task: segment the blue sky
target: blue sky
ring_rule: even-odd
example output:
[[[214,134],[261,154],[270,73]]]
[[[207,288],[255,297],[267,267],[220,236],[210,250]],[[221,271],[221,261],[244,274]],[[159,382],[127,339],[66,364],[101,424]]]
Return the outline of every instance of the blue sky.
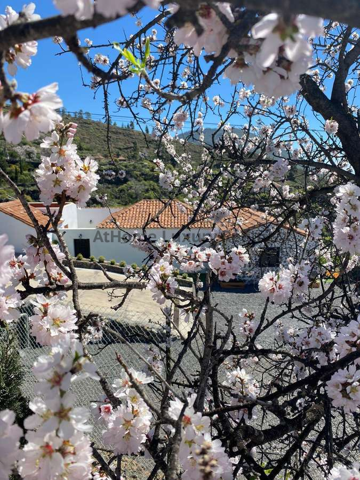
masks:
[[[76,111],[81,110],[102,114],[102,96],[100,91],[95,99],[94,92],[88,88],[83,88],[78,63],[73,54],[56,55],[60,50],[58,46],[53,43],[51,39],[39,41],[38,53],[33,59],[33,65],[25,71],[20,68],[16,77],[19,90],[30,92],[55,81],[59,83],[59,93],[64,103],[65,108],[69,111]],[[92,39],[94,44],[118,41],[124,40],[124,31],[128,35],[136,31],[135,19],[129,16],[119,21],[110,23],[105,26],[94,29],[90,29],[79,32],[79,36],[82,41],[87,37]],[[35,3],[37,7],[36,12],[45,18],[59,13],[50,0],[42,0]],[[17,11],[21,10],[25,0],[14,0],[8,3]],[[109,56],[114,59],[115,52],[108,48],[96,50]],[[117,98],[114,91],[113,101]],[[150,14],[145,12],[144,18]],[[129,115],[125,111],[123,115]]]
[[[60,50],[58,46],[53,43],[52,39],[39,41],[38,54],[34,57],[32,66],[25,71],[20,68],[16,77],[19,91],[33,92],[39,88],[55,81],[59,83],[59,94],[63,101],[65,107],[70,113],[81,109],[97,115],[92,118],[101,120],[103,112],[103,100],[101,90],[94,99],[94,91],[83,87],[78,62],[72,54],[56,55]],[[129,16],[96,29],[90,29],[79,32],[79,36],[83,43],[84,39],[88,37],[96,44],[103,44],[109,42],[122,41],[132,33],[136,32],[138,28],[135,24],[136,18]],[[124,119],[113,117],[118,124],[126,124],[131,120],[130,113],[124,110],[118,113],[114,102],[119,95],[115,89],[110,91],[110,111],[116,115],[124,115]],[[37,7],[36,12],[45,18],[59,13],[50,0],[40,0],[36,2]],[[154,16],[155,10],[143,9],[139,16],[144,24]],[[221,94],[224,98],[233,90],[228,81],[223,81],[221,87]],[[125,92],[129,92],[136,88],[138,80],[127,80],[123,86]],[[25,0],[13,0],[8,3],[17,11],[21,10]],[[110,56],[111,61],[118,52],[108,48],[96,50],[96,51]],[[219,118],[210,114],[207,118],[207,125],[211,127],[217,124]],[[209,92],[210,97],[220,93],[219,87],[215,86]],[[138,111],[144,118],[149,117],[148,113],[139,107]],[[85,73],[86,79],[90,78]]]
[[[56,55],[60,50],[59,46],[54,44],[51,38],[39,42],[38,54],[34,57],[32,66],[26,70],[20,69],[16,77],[19,91],[32,92],[53,82],[59,82],[59,94],[63,101],[65,108],[70,112],[81,110],[90,112],[94,119],[101,120],[103,115],[103,98],[101,90],[97,93],[96,97],[91,89],[83,87],[78,62],[72,54]],[[96,29],[90,29],[78,32],[83,45],[86,37],[90,38],[95,44],[101,44],[122,41],[138,29],[135,24],[136,18],[129,16]],[[119,113],[114,103],[119,94],[114,87],[110,92],[110,112],[114,114],[113,118],[119,125],[128,123],[131,119],[130,112],[123,110]],[[208,92],[209,97],[219,94],[225,99],[230,98],[233,88],[228,80],[221,81],[221,87],[214,85]],[[45,17],[59,14],[51,0],[38,0],[36,12]],[[144,24],[153,18],[156,11],[143,8],[139,16]],[[129,94],[137,87],[138,79],[123,81],[124,92]],[[219,117],[209,112],[206,118],[205,126],[213,127],[217,125]],[[110,60],[114,59],[118,52],[109,48],[103,48],[95,51],[110,56]],[[8,3],[17,11],[21,10],[25,0],[13,0]],[[140,107],[135,111],[145,118],[149,118],[149,113]],[[236,125],[244,123],[240,116],[231,123]],[[89,79],[88,73],[84,73],[86,80]],[[313,127],[315,126],[313,118],[310,121]],[[125,116],[120,119],[116,116]]]

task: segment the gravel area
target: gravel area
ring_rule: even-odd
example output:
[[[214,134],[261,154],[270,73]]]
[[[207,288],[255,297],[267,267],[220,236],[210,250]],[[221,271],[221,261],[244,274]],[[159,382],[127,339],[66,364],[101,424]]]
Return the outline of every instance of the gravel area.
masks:
[[[243,293],[227,292],[214,292],[213,297],[213,304],[218,306],[219,310],[220,310],[229,317],[233,315],[233,319],[235,330],[239,322],[239,314],[244,309],[255,314],[255,319],[259,320],[263,312],[265,303],[263,296],[258,292]],[[273,342],[275,333],[275,329],[271,327],[261,336],[259,338],[258,342],[264,347],[268,347],[273,346]],[[266,313],[266,318],[270,320],[274,318],[282,312],[282,310],[278,305],[269,304]],[[290,318],[292,317],[288,315],[281,318],[282,322],[288,327],[292,326],[295,327],[297,323],[296,319]],[[220,315],[216,315],[217,324],[223,328],[226,326],[224,320]]]
[[[142,320],[141,325],[133,323],[131,317],[122,316],[107,309],[104,317],[112,319],[111,328],[115,329],[130,342],[131,347],[120,343],[118,339],[107,335],[102,343],[89,346],[90,352],[94,357],[100,371],[108,379],[109,383],[120,374],[121,368],[116,359],[116,354],[119,353],[130,367],[141,369],[144,365],[136,353],[140,353],[143,357],[148,357],[148,348],[153,344],[165,350],[164,322],[153,317],[146,322]],[[217,305],[227,316],[233,315],[236,328],[238,314],[244,308],[255,313],[257,319],[259,319],[264,307],[264,300],[259,292],[234,292],[221,291],[213,293],[213,305]],[[31,372],[30,368],[36,358],[50,349],[38,346],[26,329],[26,324],[23,322],[19,335],[22,344],[21,353],[26,370],[26,376],[23,388],[25,394],[28,398],[32,398],[35,379]],[[91,380],[85,380],[74,384],[73,390],[76,395],[78,405],[89,406],[91,402],[99,398],[102,392],[99,384]],[[183,360],[184,375],[192,375],[198,368],[198,363],[192,353],[188,353]],[[152,465],[150,460],[143,458],[139,458],[136,464],[140,471],[136,472],[137,478],[146,478],[145,472],[148,472]],[[269,347],[273,345],[275,331],[272,327],[258,341],[264,347]],[[172,340],[172,354],[175,359],[181,350],[182,343],[180,337],[173,335]],[[103,447],[101,439],[102,428],[97,425],[93,430],[92,439],[98,447]],[[280,307],[270,304],[267,311],[267,318],[272,319],[281,312]],[[285,316],[282,320],[286,326],[296,326],[296,319]],[[218,331],[225,328],[225,321],[218,315],[216,319]],[[270,416],[264,425],[271,425],[272,421]],[[257,377],[257,373],[252,370],[251,374]],[[152,397],[152,392],[148,391],[149,396]],[[313,478],[322,478],[315,475]]]
[[[149,347],[154,346],[164,350],[166,348],[163,319],[159,323],[153,315],[146,323],[143,319],[141,324],[133,322],[127,311],[123,315],[104,308],[102,314],[105,318],[112,319],[110,327],[124,337],[130,343],[130,347],[120,342],[118,338],[105,333],[103,342],[89,346],[89,351],[93,355],[101,373],[112,383],[113,379],[117,377],[122,370],[116,359],[116,354],[120,354],[129,366],[139,370],[145,366],[137,354],[138,353],[147,359]],[[244,308],[252,311],[258,316],[262,313],[264,302],[259,292],[254,293],[216,292],[213,296],[213,303],[227,315],[233,315],[235,320],[235,327],[238,313]],[[31,367],[37,357],[48,352],[50,348],[45,348],[38,345],[35,340],[29,333],[26,322],[22,322],[17,332],[20,339],[21,354],[26,371],[26,376],[23,387],[23,391],[28,398],[32,398],[34,385],[36,380],[31,371]],[[74,386],[74,393],[76,393],[78,405],[88,406],[100,396],[102,392],[100,385],[96,382],[89,380],[79,381]],[[199,364],[190,351],[183,360],[182,366],[186,375],[190,375],[199,369]],[[182,342],[178,335],[174,335],[171,342],[172,356],[175,360],[182,347]],[[101,446],[101,431],[97,428],[93,434],[93,439]],[[216,321],[218,330],[225,329],[225,323],[222,317],[217,316]],[[280,311],[278,307],[269,306],[269,315],[276,315]],[[264,346],[272,342],[268,335],[262,342]],[[202,344],[198,346],[200,353]],[[179,380],[185,378],[180,375]]]

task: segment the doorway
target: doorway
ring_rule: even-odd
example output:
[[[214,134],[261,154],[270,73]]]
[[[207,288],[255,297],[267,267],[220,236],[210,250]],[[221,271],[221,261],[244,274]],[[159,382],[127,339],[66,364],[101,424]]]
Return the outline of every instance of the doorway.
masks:
[[[88,239],[74,239],[74,244],[75,258],[78,254],[82,254],[84,258],[89,258],[90,256],[90,240]]]

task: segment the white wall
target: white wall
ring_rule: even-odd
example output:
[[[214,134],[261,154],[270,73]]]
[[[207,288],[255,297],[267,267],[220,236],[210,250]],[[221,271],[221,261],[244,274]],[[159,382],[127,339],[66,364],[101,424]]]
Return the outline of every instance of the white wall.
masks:
[[[90,254],[96,257],[103,256],[108,260],[114,259],[119,262],[124,260],[127,264],[135,263],[142,266],[147,254],[139,250],[126,241],[128,237],[125,233],[115,229],[77,229],[75,230],[62,230],[65,234],[64,238],[71,254],[75,255],[74,246],[74,239],[78,239],[80,234],[82,239],[90,239]],[[147,234],[151,239],[156,240],[163,238],[166,240],[170,240],[174,234],[179,230],[175,229],[148,229]],[[198,242],[196,238],[197,235],[205,236],[210,231],[202,229],[192,229],[185,232],[178,241],[183,244],[188,244],[185,237],[186,235],[190,235],[191,239],[194,243]],[[141,233],[140,231],[134,230],[126,230],[131,235],[135,232]]]
[[[78,209],[75,203],[68,203],[64,206],[62,218],[63,222],[63,226],[67,225],[67,228],[77,228],[78,226],[77,213]],[[47,208],[42,204],[38,202],[31,202],[30,205],[35,208],[42,212],[43,214],[47,215]],[[59,209],[58,207],[50,207],[51,213],[57,213]]]
[[[79,208],[75,203],[67,203],[64,207],[62,217],[62,224],[63,228],[73,229],[82,228],[94,228],[112,213],[118,211],[119,207],[111,208]],[[33,202],[33,206],[39,209],[42,213],[46,214],[46,207],[42,206]],[[58,208],[50,207],[51,212],[57,212]]]
[[[28,246],[26,239],[26,235],[30,234],[36,236],[35,229],[16,219],[5,214],[0,211],[0,234],[7,234],[9,239],[8,243],[14,246],[16,254],[22,254],[24,249]]]
[[[83,209],[77,208],[77,228],[96,228],[96,226],[110,215],[110,214],[119,210],[119,208],[81,208]]]
[[[75,203],[70,203],[65,205],[63,210],[62,217],[62,225],[63,227],[68,226],[65,228],[77,228],[78,226],[78,208]]]

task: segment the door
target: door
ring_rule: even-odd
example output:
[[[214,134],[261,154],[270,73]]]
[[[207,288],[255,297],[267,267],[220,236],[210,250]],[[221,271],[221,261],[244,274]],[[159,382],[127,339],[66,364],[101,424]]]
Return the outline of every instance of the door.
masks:
[[[90,240],[88,239],[74,239],[74,244],[75,258],[78,254],[82,254],[84,258],[89,258],[90,256]]]

